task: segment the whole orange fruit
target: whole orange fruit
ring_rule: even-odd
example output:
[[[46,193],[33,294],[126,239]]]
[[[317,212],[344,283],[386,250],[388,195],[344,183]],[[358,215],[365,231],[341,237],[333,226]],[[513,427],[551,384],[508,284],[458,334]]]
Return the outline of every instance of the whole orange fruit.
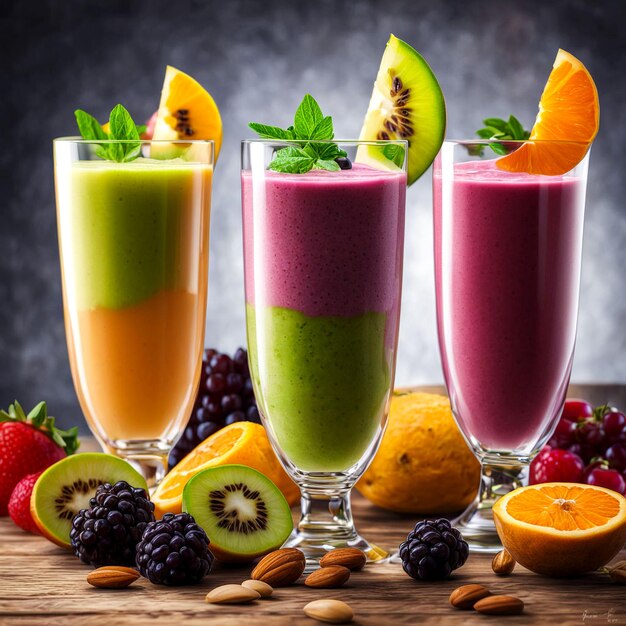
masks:
[[[456,512],[466,507],[475,497],[480,479],[480,466],[459,431],[451,412],[449,400],[441,395],[414,392],[410,393],[397,393],[392,399],[388,423],[379,449],[373,461],[355,487],[359,492],[377,506],[393,511],[420,514],[435,514]]]

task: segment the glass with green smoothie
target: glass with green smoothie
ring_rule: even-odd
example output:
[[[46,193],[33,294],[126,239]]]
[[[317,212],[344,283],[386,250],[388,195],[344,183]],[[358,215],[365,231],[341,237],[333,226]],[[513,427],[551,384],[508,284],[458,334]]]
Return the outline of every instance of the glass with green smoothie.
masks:
[[[243,142],[242,190],[247,328],[250,366],[260,413],[279,458],[302,491],[302,519],[286,545],[304,550],[310,568],[331,548],[355,546],[376,560],[376,549],[356,533],[350,510],[349,491],[370,462],[378,446],[386,420],[394,376],[400,310],[406,182],[403,157],[400,166],[378,157],[385,146],[396,145],[403,156],[405,142],[335,142],[337,168],[314,167],[301,173],[273,169],[283,149],[303,145],[259,140]],[[327,150],[321,143],[316,142],[315,150]]]

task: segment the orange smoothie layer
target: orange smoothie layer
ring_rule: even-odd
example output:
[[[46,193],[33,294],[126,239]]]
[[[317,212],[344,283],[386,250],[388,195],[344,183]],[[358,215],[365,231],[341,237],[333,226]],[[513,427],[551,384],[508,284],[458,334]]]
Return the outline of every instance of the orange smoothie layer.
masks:
[[[110,440],[159,439],[173,422],[178,423],[187,419],[187,412],[193,402],[200,374],[201,361],[197,354],[202,350],[204,319],[204,308],[198,300],[199,295],[181,291],[162,291],[137,305],[120,309],[97,308],[79,311],[76,341],[80,343],[80,350],[70,349],[72,369],[76,372],[80,382],[78,386],[81,403],[90,422],[100,424]]]

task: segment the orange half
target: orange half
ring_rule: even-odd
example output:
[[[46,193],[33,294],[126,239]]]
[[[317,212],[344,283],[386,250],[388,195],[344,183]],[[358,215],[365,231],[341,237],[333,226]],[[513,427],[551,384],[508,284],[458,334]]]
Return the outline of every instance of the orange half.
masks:
[[[546,175],[562,175],[574,168],[585,156],[598,132],[600,112],[598,93],[594,82],[589,72],[578,59],[566,51],[559,49],[552,70],[540,99],[539,110],[529,138],[529,142],[510,154],[497,160],[496,165],[501,169],[513,172],[523,172]]]
[[[219,430],[201,443],[184,458],[164,477],[151,498],[155,505],[155,514],[158,518],[167,512],[180,513],[182,509],[182,495],[184,487],[191,478],[204,469],[229,464],[245,465],[261,472],[281,490],[291,506],[299,499],[299,490],[283,469],[270,444],[263,426],[249,422],[236,422]]]
[[[535,572],[550,576],[572,576],[595,570],[610,561],[622,548],[626,540],[626,499],[621,494],[601,487],[571,483],[546,483],[517,489],[499,499],[493,507],[494,519],[499,536],[504,546],[520,564]]]

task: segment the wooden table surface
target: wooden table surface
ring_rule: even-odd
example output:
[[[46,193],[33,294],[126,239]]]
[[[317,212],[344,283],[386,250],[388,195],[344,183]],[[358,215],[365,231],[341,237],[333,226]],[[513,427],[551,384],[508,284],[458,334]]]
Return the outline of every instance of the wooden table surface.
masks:
[[[126,590],[97,590],[85,582],[90,569],[75,558],[42,538],[24,533],[5,517],[0,521],[0,625],[24,625],[105,626],[145,624],[191,626],[213,624],[222,626],[273,625],[312,625],[318,623],[304,616],[301,608],[309,601],[327,597],[345,600],[355,609],[355,624],[374,626],[390,624],[557,624],[561,626],[599,624],[626,624],[626,588],[611,582],[606,575],[594,574],[571,580],[557,580],[540,577],[518,566],[510,577],[496,577],[490,569],[491,557],[472,554],[465,565],[446,581],[434,583],[417,582],[405,575],[400,565],[390,563],[369,566],[362,572],[354,573],[345,588],[330,590],[309,589],[302,584],[276,591],[271,599],[244,606],[209,605],[203,599],[209,589],[227,583],[239,583],[248,577],[251,567],[217,568],[198,586],[179,588],[154,586],[143,578]],[[482,583],[495,592],[516,595],[524,600],[526,607],[522,616],[492,617],[453,609],[448,603],[448,596],[457,586],[471,582]],[[411,517],[392,514],[376,508],[355,493],[353,500],[355,520],[363,534],[385,548],[395,549],[416,520]],[[572,395],[581,395],[595,402],[610,400],[626,407],[626,386],[595,387],[572,390]],[[626,559],[625,550],[615,560]]]

